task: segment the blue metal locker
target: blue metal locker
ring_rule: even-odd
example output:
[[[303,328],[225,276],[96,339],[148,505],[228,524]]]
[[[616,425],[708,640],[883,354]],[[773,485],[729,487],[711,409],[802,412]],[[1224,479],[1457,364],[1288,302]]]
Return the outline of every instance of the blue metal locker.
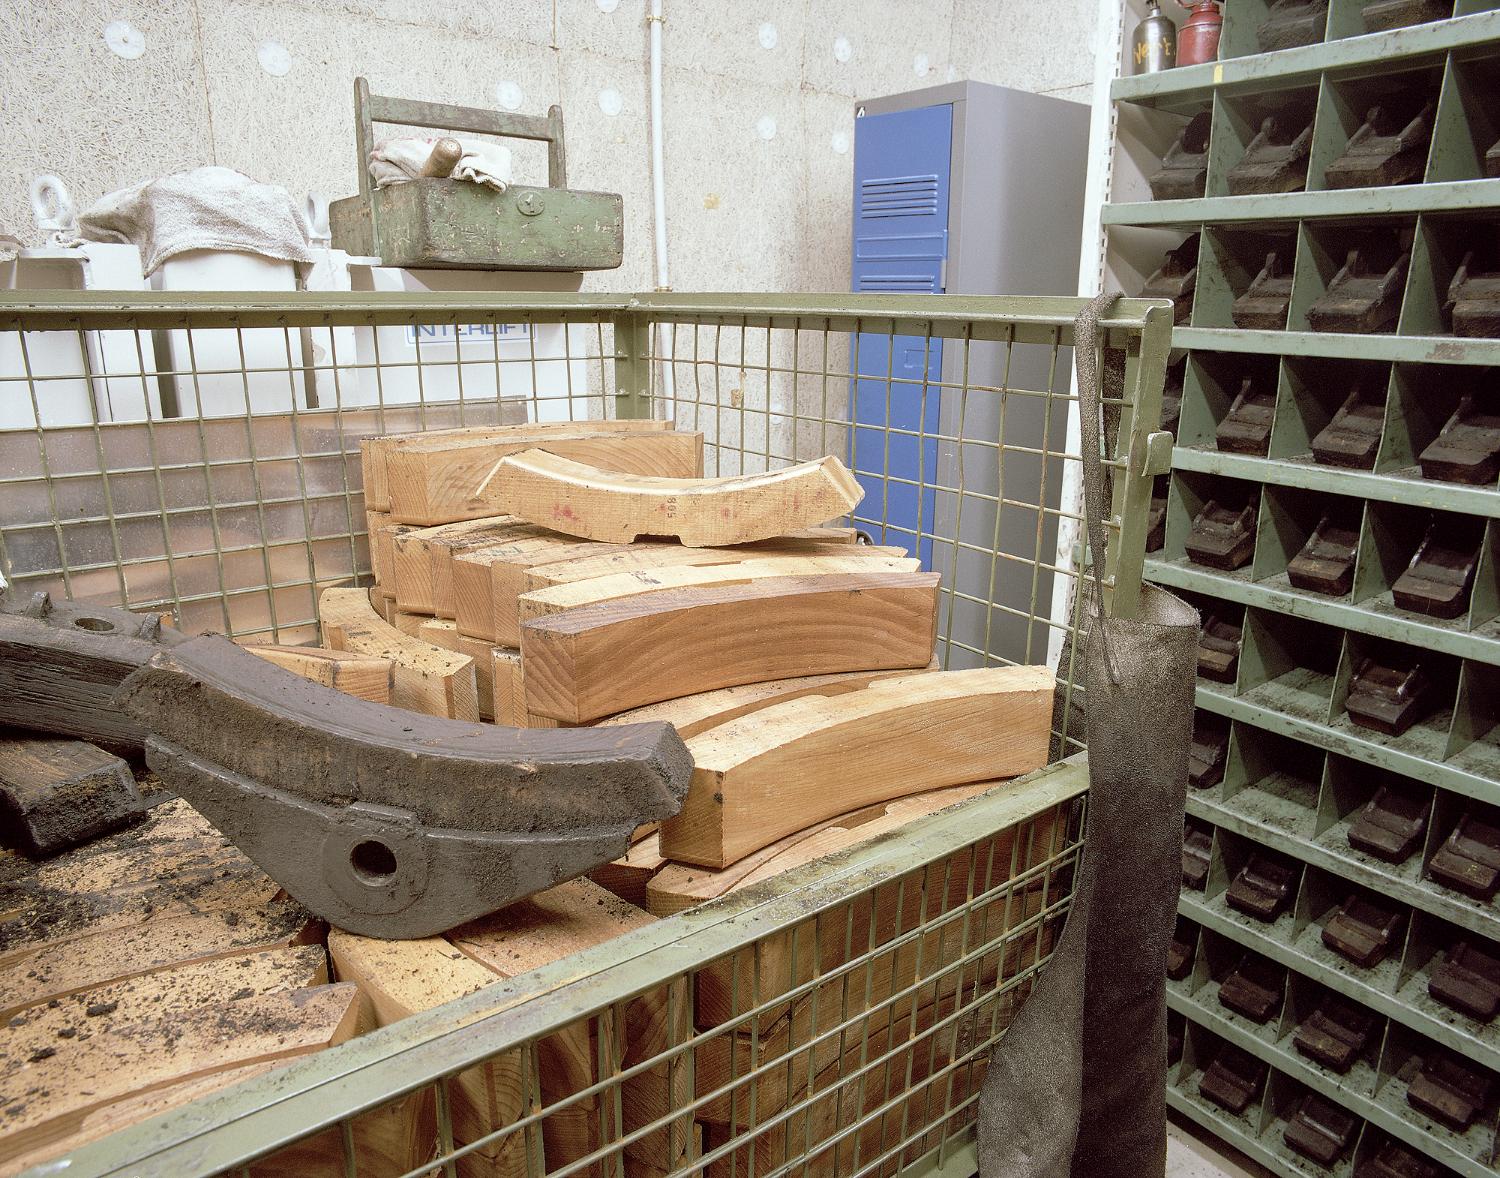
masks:
[[[853,264],[853,291],[943,293],[944,261],[947,255],[953,107],[945,104],[864,117],[856,120]],[[934,480],[938,462],[939,391],[926,383],[941,378],[941,340],[862,334],[856,337],[850,467],[866,493],[855,522],[876,534],[877,542],[903,546],[931,568],[935,500],[920,489]]]

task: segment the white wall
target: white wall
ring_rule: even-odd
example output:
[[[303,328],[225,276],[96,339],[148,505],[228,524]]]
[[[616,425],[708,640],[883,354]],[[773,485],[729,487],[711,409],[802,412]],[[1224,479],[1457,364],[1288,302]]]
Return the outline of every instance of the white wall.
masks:
[[[351,80],[364,73],[377,93],[493,108],[502,82],[520,85],[525,113],[542,113],[555,101],[565,108],[570,186],[622,192],[626,210],[626,261],[620,271],[590,276],[593,289],[643,289],[651,286],[645,2],[580,0],[23,0],[11,8],[0,67],[5,119],[0,120],[0,230],[38,241],[25,196],[30,177],[46,170],[61,174],[82,206],[114,187],[204,162],[230,166],[300,194],[312,188],[333,199],[356,191]],[[967,78],[1089,101],[1096,0],[746,0],[665,0],[665,104],[673,285],[676,289],[847,290],[851,154],[834,149],[852,139],[853,99]],[[123,19],[144,34],[146,52],[130,61],[110,51],[102,35],[107,25]],[[285,48],[292,62],[284,77],[263,70],[257,52],[268,41]],[[541,153],[518,152],[518,180],[545,182]],[[601,112],[599,94],[617,90],[624,104],[615,118]],[[853,51],[844,63],[833,52],[841,36]],[[765,25],[774,26],[774,49],[761,45]],[[770,140],[758,131],[767,115],[776,125]]]

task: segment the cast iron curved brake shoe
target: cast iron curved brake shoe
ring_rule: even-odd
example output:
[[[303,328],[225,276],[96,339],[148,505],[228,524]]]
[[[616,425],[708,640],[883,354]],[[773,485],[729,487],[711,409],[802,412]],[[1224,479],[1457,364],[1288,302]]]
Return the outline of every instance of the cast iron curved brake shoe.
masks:
[[[60,608],[34,615],[0,614],[0,648],[41,644],[30,656],[43,662],[62,640],[70,652],[83,634],[112,639],[107,666],[129,671],[113,697],[113,711],[142,731],[148,765],[297,900],[339,928],[388,940],[432,935],[581,874],[625,853],[635,827],[679,812],[693,767],[686,745],[669,725],[523,730],[432,717],[362,700],[295,676],[216,635],[187,639],[166,628],[159,638],[121,632],[135,616],[119,610],[92,610],[89,616],[114,628],[77,627]]]

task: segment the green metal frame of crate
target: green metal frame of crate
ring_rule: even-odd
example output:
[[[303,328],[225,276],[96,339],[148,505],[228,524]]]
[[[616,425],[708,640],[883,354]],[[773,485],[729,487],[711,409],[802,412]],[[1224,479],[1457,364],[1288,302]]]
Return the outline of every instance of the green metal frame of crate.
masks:
[[[829,1148],[855,1152],[839,1172],[965,1175],[972,1172],[976,1066],[986,1058],[1001,1011],[1026,993],[1067,904],[1081,836],[1087,767],[1081,752],[901,832],[431,1010],[74,1151],[68,1173],[249,1173],[282,1149],[321,1135],[355,1175],[360,1115],[427,1092],[437,1111],[433,1156],[408,1175],[455,1171],[472,1152],[506,1138],[523,1143],[526,1174],[623,1173],[625,1143],[663,1132],[690,1154],[675,1173],[745,1173],[747,1142],[786,1129],[774,1168],[783,1173]],[[360,437],[395,430],[496,422],[504,404],[426,399],[425,391],[486,374],[533,391],[519,400],[534,419],[562,404],[568,417],[660,415],[705,432],[711,473],[770,469],[845,445],[851,333],[945,339],[949,366],[921,390],[946,389],[966,403],[1031,395],[1070,402],[1068,350],[1081,299],[917,296],[595,295],[152,295],[0,293],[0,337],[18,340],[25,371],[0,374],[0,393],[44,401],[50,382],[78,377],[41,373],[30,361],[48,341],[122,330],[142,341],[139,377],[201,381],[210,368],[150,369],[145,352],[154,332],[184,332],[204,346],[224,328],[242,351],[257,330],[285,337],[285,365],[222,370],[244,381],[246,401],[257,376],[303,377],[318,402],[277,413],[144,420],[0,431],[0,491],[15,507],[0,525],[0,566],[21,591],[45,588],[188,615],[197,623],[294,642],[309,636],[316,587],[369,575],[356,454]],[[1108,583],[1115,613],[1137,608],[1149,493],[1162,451],[1158,422],[1170,323],[1162,303],[1124,300],[1104,325],[1128,361],[1114,447]],[[453,351],[379,356],[340,355],[343,328],[564,323],[569,355],[583,364],[545,396],[536,390],[547,360],[530,355],[464,361]],[[794,981],[802,933],[838,935],[857,949],[785,992],[736,994],[732,1022],[697,1027],[692,997],[699,972],[727,959],[745,965],[788,943]],[[479,1141],[454,1141],[450,1084],[463,1069],[502,1057],[518,1060],[528,1111]],[[934,537],[935,559],[1014,560],[1064,576],[1032,520],[1025,549],[1002,539],[999,507],[1024,508],[1016,484],[969,488],[957,481],[927,489],[995,509],[995,540]],[[538,1085],[537,1043],[551,1032],[582,1023],[600,1046],[595,1085],[545,1107]],[[627,1002],[650,990],[667,993],[669,1048],[628,1068],[608,1050]],[[558,1170],[543,1159],[540,1126],[560,1105],[585,1100],[598,1108],[600,1149]],[[845,1043],[834,1088],[794,1097],[775,1115],[756,1117],[757,1081],[807,1066],[833,1035]],[[1048,388],[973,382],[968,353],[976,347],[1045,351]],[[656,1066],[683,1100],[652,1124],[622,1132],[621,1083]],[[749,1071],[736,1061],[727,1087],[691,1099],[696,1053],[724,1034],[749,1042]],[[747,1127],[698,1155],[693,1113],[724,1094],[750,1106]],[[764,1042],[761,1017],[801,995],[818,1033],[776,1049]],[[972,449],[992,470],[1020,452],[1035,472],[1036,449],[964,432],[964,413],[941,443]],[[1069,632],[1082,602],[1075,592],[1058,618],[1034,577],[1030,601],[968,603],[1025,614]],[[854,1094],[860,1107],[826,1139],[811,1137],[809,1105],[832,1092]],[[910,984],[873,1005],[858,998],[876,972],[900,958]],[[900,1046],[881,1051],[870,1043],[903,1001],[912,1010]],[[947,995],[952,1009],[919,1028],[916,1009],[926,992]],[[418,372],[416,403],[389,403],[401,366]],[[833,1026],[816,1014],[829,985],[843,987]],[[315,365],[295,343],[308,331],[327,349]],[[1057,443],[1040,455],[1071,469],[1081,460]],[[913,913],[877,937],[874,913]],[[949,626],[938,638],[943,659],[961,649]],[[948,618],[964,598],[948,583],[942,591]],[[1031,504],[1029,517],[1048,510],[1077,524],[1077,512]],[[1002,663],[985,630],[980,657]],[[890,428],[888,444],[922,437]]]
[[[1146,560],[1146,579],[1190,594],[1244,629],[1235,683],[1198,682],[1197,706],[1229,723],[1228,762],[1222,783],[1189,793],[1188,816],[1213,828],[1214,847],[1206,892],[1184,889],[1180,912],[1197,927],[1193,973],[1169,986],[1169,1008],[1186,1022],[1187,1054],[1169,1073],[1171,1105],[1280,1174],[1352,1173],[1382,1135],[1401,1140],[1458,1174],[1496,1174],[1497,1114],[1492,1104],[1466,1134],[1453,1134],[1406,1104],[1404,1070],[1427,1043],[1443,1044],[1500,1074],[1500,1027],[1478,1023],[1432,1001],[1425,986],[1435,955],[1461,933],[1500,946],[1500,909],[1429,880],[1424,866],[1467,804],[1500,805],[1500,737],[1493,699],[1500,677],[1496,557],[1500,488],[1424,480],[1415,464],[1451,381],[1500,362],[1500,340],[1448,335],[1439,307],[1467,226],[1497,221],[1500,180],[1484,177],[1484,152],[1500,135],[1500,12],[1489,2],[1458,0],[1451,19],[1364,35],[1357,0],[1330,0],[1327,40],[1280,52],[1260,53],[1253,34],[1268,10],[1267,0],[1237,0],[1226,6],[1221,61],[1113,81],[1115,189],[1101,216],[1115,273],[1139,276],[1154,250],[1200,232],[1196,299],[1188,323],[1174,329],[1173,347],[1187,353],[1165,545]],[[1327,189],[1321,175],[1350,134],[1370,88],[1402,82],[1429,89],[1437,104],[1423,182],[1381,188]],[[1395,330],[1374,336],[1309,331],[1305,312],[1329,280],[1329,260],[1368,226],[1411,233],[1412,259]],[[1414,546],[1413,522],[1430,511],[1473,517],[1481,553],[1470,607],[1450,621],[1396,609],[1390,589]],[[1398,738],[1353,726],[1343,707],[1354,662],[1379,641],[1420,649],[1440,668],[1442,698],[1434,714]],[[1299,99],[1315,113],[1307,190],[1281,195],[1230,196],[1224,181],[1269,102]],[[1340,361],[1362,365],[1386,406],[1374,470],[1339,469],[1314,463],[1309,438],[1332,414],[1326,383]],[[1378,1015],[1369,1055],[1348,1078],[1335,1075],[1291,1049],[1300,994],[1320,985],[1352,998]],[[1380,773],[1397,774],[1431,794],[1423,846],[1401,865],[1388,864],[1349,846],[1346,830]],[[1331,899],[1358,887],[1394,900],[1405,921],[1402,944],[1381,966],[1364,970],[1326,950],[1318,936]],[[1222,487],[1258,494],[1257,548],[1249,566],[1227,573],[1191,562],[1183,549],[1193,507]],[[1293,587],[1285,570],[1323,505],[1342,506],[1359,527],[1353,590],[1338,598]],[[1255,356],[1274,373],[1275,405],[1268,457],[1219,452],[1214,431],[1229,406],[1225,380]],[[1355,1147],[1329,1170],[1317,1170],[1283,1144],[1282,1131],[1290,1102],[1309,1088],[1345,1107],[1363,1127]],[[1153,202],[1133,160],[1149,161],[1189,117],[1212,111],[1205,197]],[[1294,905],[1270,926],[1245,917],[1224,902],[1229,876],[1258,845],[1280,852],[1301,872]],[[1286,331],[1234,328],[1227,313],[1271,235],[1287,242],[1293,282]],[[1282,1009],[1262,1028],[1215,1000],[1226,958],[1249,949],[1289,970]],[[1265,1092],[1241,1118],[1199,1096],[1196,1080],[1219,1041],[1235,1043],[1270,1066]]]

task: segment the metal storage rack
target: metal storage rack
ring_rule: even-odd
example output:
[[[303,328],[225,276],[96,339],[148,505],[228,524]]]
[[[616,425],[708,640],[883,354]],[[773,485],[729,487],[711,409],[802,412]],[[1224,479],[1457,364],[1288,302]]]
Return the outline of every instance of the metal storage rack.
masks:
[[[920,467],[916,488],[956,520],[952,533],[926,537],[944,581],[938,656],[970,663],[1041,661],[1031,630],[1072,632],[1081,594],[1055,614],[1041,577],[1078,579],[1055,561],[1050,532],[1078,515],[1049,505],[1048,479],[1077,478],[1079,451],[1058,432],[1019,442],[1004,431],[1007,407],[1068,408],[1072,323],[1084,300],[913,295],[142,295],[0,293],[1,394],[35,410],[88,373],[58,360],[91,332],[120,330],[139,342],[139,377],[194,388],[215,377],[243,386],[244,412],[0,429],[0,567],[21,593],[41,589],[142,609],[170,609],[183,625],[302,642],[315,634],[315,595],[323,585],[367,580],[370,567],[357,453],[363,435],[505,420],[661,416],[703,433],[709,474],[752,473],[847,449],[854,338],[888,358],[882,373],[861,362],[858,379],[956,402],[957,413],[936,432],[887,426],[865,473],[892,480],[887,452],[933,438],[955,455],[939,472]],[[75,1150],[48,1174],[443,1175],[972,1175],[975,1105],[989,1047],[1045,962],[1068,902],[1083,829],[1086,763],[1065,733],[1056,733],[1054,765],[881,839],[468,995]],[[1133,616],[1138,603],[1149,491],[1170,325],[1162,305],[1124,300],[1102,325],[1127,358],[1122,399],[1108,402],[1112,496],[1107,594],[1115,613]],[[549,1036],[581,1036],[594,1084],[560,1096],[540,1072]],[[584,1118],[599,1146],[584,1158],[547,1157],[549,1125]],[[930,351],[942,340],[944,364],[913,383],[896,367],[895,340]],[[259,331],[283,340],[283,363],[245,365],[243,337]],[[181,333],[183,368],[151,361],[156,332]],[[870,494],[852,522],[884,540],[883,494]],[[1031,569],[1029,595],[995,593],[1004,566]],[[567,356],[539,358],[532,340],[561,324]],[[249,413],[256,387],[279,390],[286,412]],[[650,1005],[654,1051],[632,1046],[641,1011]],[[968,593],[951,573],[959,564],[985,584],[987,595]],[[993,384],[977,377],[979,356],[1000,355]],[[699,1068],[715,1065],[728,1081],[707,1091]],[[493,354],[454,347],[457,338],[489,340]],[[951,622],[957,610],[981,615],[962,635]],[[325,348],[308,362],[304,332]]]
[[[1457,1174],[1496,1174],[1500,1021],[1479,1021],[1433,999],[1427,984],[1450,950],[1463,939],[1500,957],[1500,907],[1434,880],[1428,864],[1467,810],[1494,822],[1500,794],[1500,487],[1423,479],[1418,460],[1468,388],[1494,398],[1500,339],[1454,337],[1442,304],[1461,257],[1500,225],[1500,180],[1486,175],[1486,154],[1500,139],[1500,11],[1484,0],[1457,0],[1432,22],[1367,34],[1360,0],[1330,0],[1324,37],[1303,46],[1262,53],[1255,34],[1272,9],[1269,0],[1229,0],[1218,62],[1111,82],[1109,201],[1102,209],[1105,282],[1136,294],[1168,250],[1198,234],[1192,313],[1174,329],[1168,386],[1180,385],[1181,403],[1162,545],[1146,559],[1146,578],[1181,592],[1240,633],[1237,663],[1226,683],[1200,677],[1196,700],[1206,736],[1227,740],[1222,781],[1188,791],[1189,829],[1208,856],[1202,890],[1183,884],[1179,931],[1188,972],[1169,984],[1169,1018],[1184,1044],[1168,1075],[1170,1104],[1280,1174],[1353,1174],[1392,1138]],[[1387,187],[1333,188],[1325,178],[1372,103],[1404,90],[1434,102],[1432,139],[1419,180]],[[1351,247],[1404,232],[1411,254],[1395,326],[1376,335],[1312,331],[1308,311],[1325,292]],[[1398,608],[1391,593],[1434,512],[1467,534],[1478,555],[1469,607],[1451,621]],[[1351,679],[1365,655],[1421,660],[1438,692],[1430,714],[1397,737],[1354,725],[1346,711]],[[1264,116],[1275,108],[1300,110],[1311,130],[1305,190],[1231,196],[1226,175],[1243,157]],[[1481,1068],[1493,1084],[1474,1123],[1460,1133],[1409,1104],[1409,1081],[1445,1047]],[[1295,1049],[1296,1029],[1332,994],[1353,1001],[1372,1021],[1357,1061],[1342,1075]],[[1412,799],[1425,827],[1408,857],[1394,864],[1351,846],[1348,829],[1382,784]],[[1211,499],[1255,512],[1254,556],[1232,572],[1198,564],[1185,551],[1194,517]],[[1388,956],[1368,969],[1328,948],[1321,930],[1349,895],[1376,898],[1399,922]],[[1356,535],[1351,587],[1331,595],[1292,585],[1287,570],[1326,512]],[[1365,389],[1379,437],[1372,470],[1316,463],[1311,445],[1356,383]],[[1204,196],[1153,201],[1147,178],[1191,117],[1210,114]],[[1327,1167],[1290,1149],[1283,1132],[1309,1092],[1353,1115],[1350,1146]],[[1286,330],[1234,326],[1230,311],[1274,249],[1291,277]],[[1219,450],[1216,436],[1245,377],[1273,398],[1266,455]],[[1267,923],[1229,905],[1229,885],[1258,853],[1291,872],[1287,906]],[[1265,1076],[1241,1115],[1203,1096],[1199,1080],[1227,1045],[1243,1050]],[[1270,981],[1269,1016],[1261,1024],[1221,1003],[1220,987],[1248,956]],[[1129,2],[1123,26],[1127,33],[1145,6]]]

